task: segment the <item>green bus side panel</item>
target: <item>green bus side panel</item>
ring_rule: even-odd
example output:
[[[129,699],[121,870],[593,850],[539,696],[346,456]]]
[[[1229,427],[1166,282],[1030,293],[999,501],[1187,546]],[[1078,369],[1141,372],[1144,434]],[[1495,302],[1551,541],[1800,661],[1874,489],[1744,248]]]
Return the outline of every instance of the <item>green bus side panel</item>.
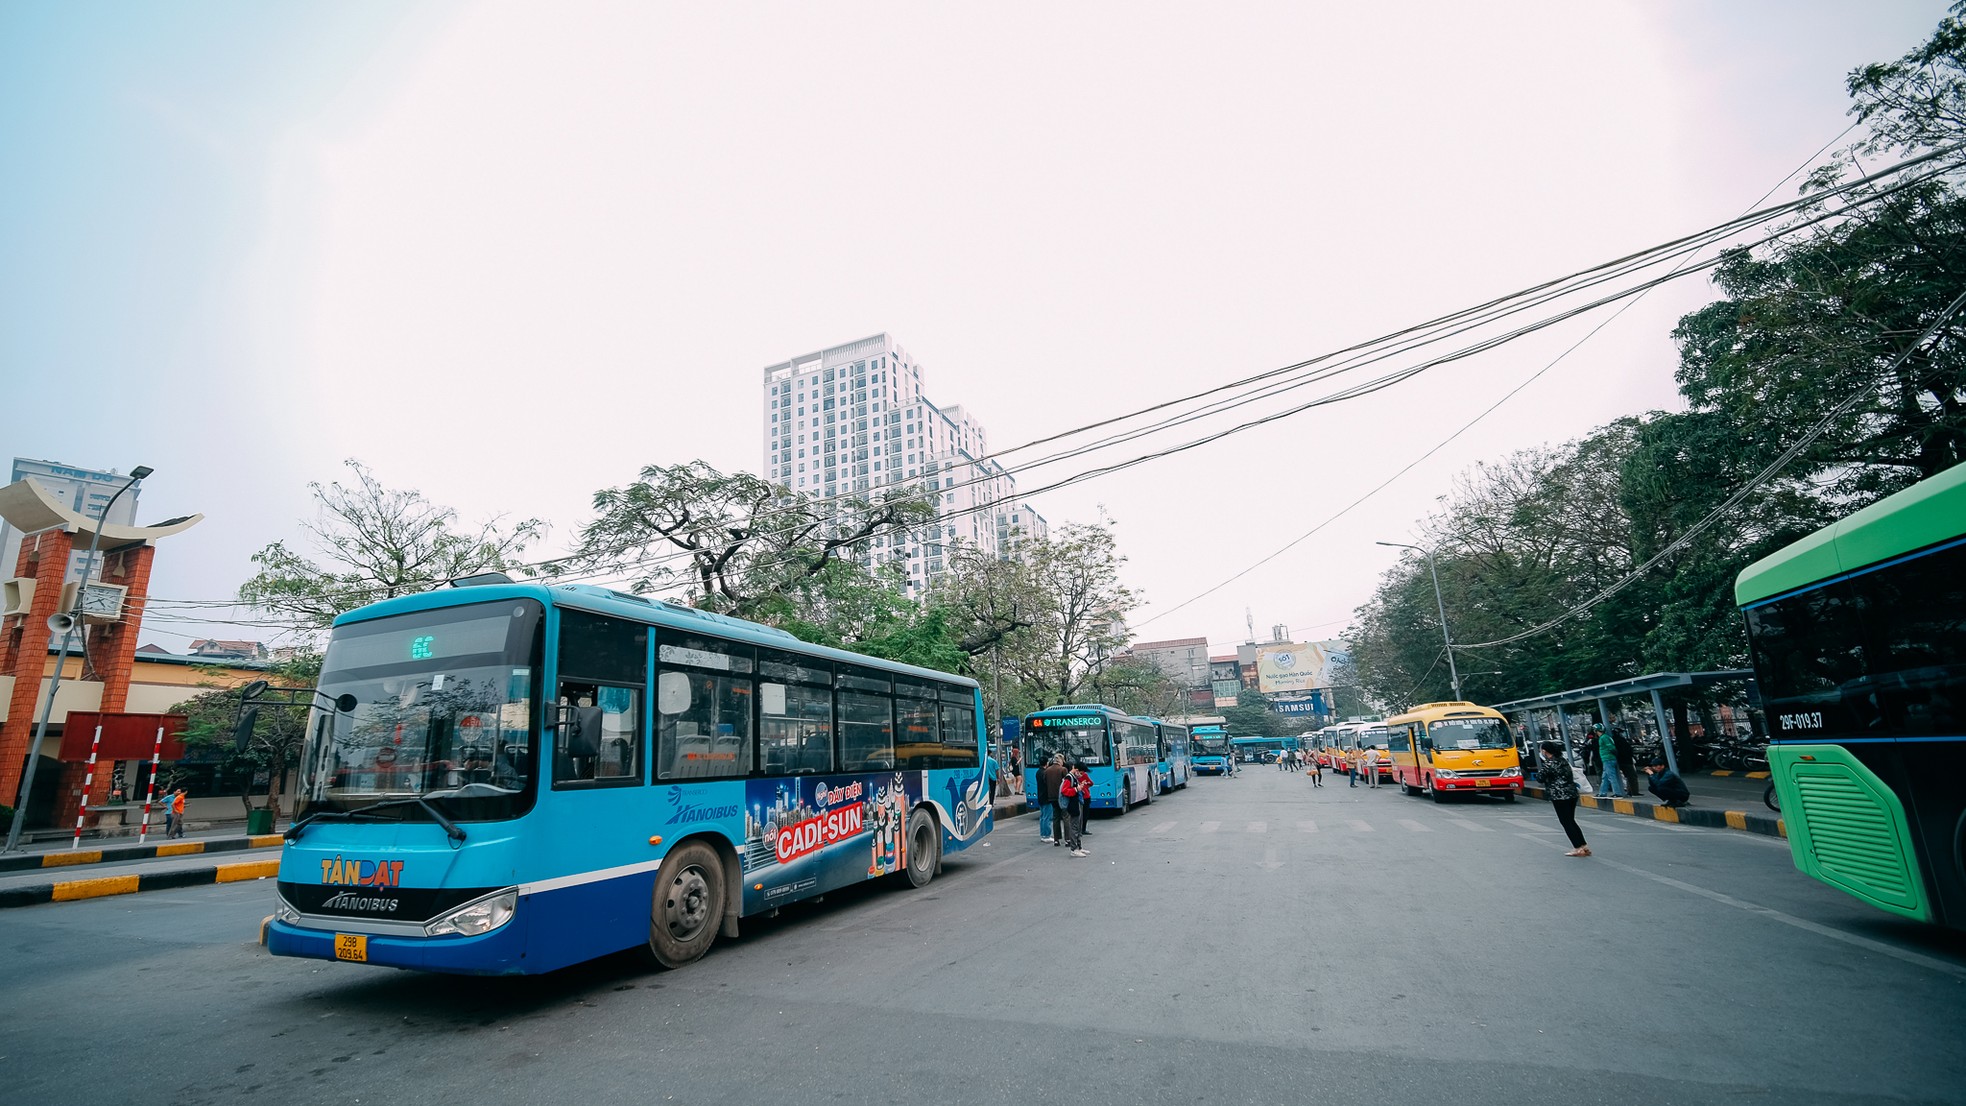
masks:
[[[1770,744],[1768,753],[1794,860],[1802,872],[1883,910],[1930,923],[1934,918],[1902,803],[1886,783],[1839,745]]]
[[[1947,470],[1857,512],[1746,567],[1736,579],[1736,601],[1740,606],[1960,536],[1966,521],[1966,463]]]

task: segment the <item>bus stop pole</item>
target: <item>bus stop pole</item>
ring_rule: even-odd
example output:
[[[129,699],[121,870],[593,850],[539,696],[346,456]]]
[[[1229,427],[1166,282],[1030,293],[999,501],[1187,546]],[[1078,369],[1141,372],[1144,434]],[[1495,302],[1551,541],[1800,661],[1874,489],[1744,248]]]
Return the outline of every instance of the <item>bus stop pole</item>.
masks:
[[[1650,694],[1660,734],[1662,746],[1667,766],[1675,775],[1679,774],[1669,723],[1660,693],[1657,689],[1653,689]]]

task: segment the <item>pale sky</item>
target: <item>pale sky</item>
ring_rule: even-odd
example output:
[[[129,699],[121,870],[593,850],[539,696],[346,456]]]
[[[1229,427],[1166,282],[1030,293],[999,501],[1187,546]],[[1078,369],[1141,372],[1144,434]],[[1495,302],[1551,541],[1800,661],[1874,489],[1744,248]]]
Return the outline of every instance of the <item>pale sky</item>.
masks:
[[[0,13],[0,453],[124,470],[148,463],[141,521],[200,511],[209,521],[159,549],[155,597],[226,600],[252,572],[249,556],[312,512],[306,483],[336,479],[349,456],[465,515],[548,519],[547,556],[570,543],[596,489],[629,481],[641,466],[700,459],[725,470],[760,468],[760,369],[789,357],[885,330],[921,361],[930,398],[973,411],[997,449],[1334,349],[1734,217],[1849,125],[1843,79],[1854,65],[1894,58],[1930,34],[1942,2],[1448,3],[989,4],[80,4],[16,0]],[[1467,435],[1289,554],[1163,619],[1155,617],[1275,551],[1433,445],[1584,334],[1589,318],[1401,385],[1037,499],[1051,523],[1116,518],[1142,638],[1207,636],[1218,653],[1280,622],[1301,639],[1338,634],[1396,552],[1462,468],[1674,401],[1672,321],[1712,295],[1694,278],[1656,292]],[[193,637],[272,637],[258,627],[162,620],[160,607],[142,637],[180,651]]]

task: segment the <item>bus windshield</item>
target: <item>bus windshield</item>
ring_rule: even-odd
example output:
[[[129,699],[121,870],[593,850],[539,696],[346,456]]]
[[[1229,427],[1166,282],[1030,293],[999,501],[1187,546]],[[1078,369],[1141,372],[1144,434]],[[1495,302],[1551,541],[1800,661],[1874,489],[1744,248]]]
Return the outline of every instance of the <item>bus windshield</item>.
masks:
[[[297,817],[326,812],[362,813],[364,820],[429,820],[428,810],[414,799],[438,803],[447,816],[464,821],[510,818],[531,807],[535,771],[531,732],[537,682],[539,605],[527,600],[441,609],[344,625],[334,630],[324,658],[320,686],[306,730]]]
[[[1229,740],[1226,736],[1210,737],[1196,736],[1192,739],[1191,746],[1193,755],[1200,756],[1227,756],[1229,751]]]
[[[1106,732],[1104,726],[1091,728],[1047,729],[1031,735],[1027,747],[1028,763],[1042,768],[1052,754],[1062,753],[1068,766],[1081,762],[1089,766],[1107,764]]]
[[[1427,735],[1436,750],[1506,749],[1512,747],[1511,737],[1503,722],[1493,718],[1466,718],[1437,721],[1430,724]]]

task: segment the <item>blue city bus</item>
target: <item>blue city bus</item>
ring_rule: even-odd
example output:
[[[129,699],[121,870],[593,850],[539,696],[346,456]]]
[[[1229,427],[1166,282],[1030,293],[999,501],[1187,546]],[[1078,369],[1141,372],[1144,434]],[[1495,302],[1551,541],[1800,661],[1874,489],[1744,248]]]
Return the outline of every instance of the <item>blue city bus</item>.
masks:
[[[1288,749],[1295,750],[1298,746],[1298,739],[1294,737],[1273,738],[1255,737],[1241,737],[1232,739],[1233,748],[1238,759],[1246,763],[1274,763],[1282,750]]]
[[[945,856],[980,841],[993,825],[976,681],[803,643],[777,629],[587,585],[516,584],[500,577],[372,604],[335,620],[301,756],[298,805],[279,864],[277,909],[265,936],[271,953],[463,974],[534,974],[643,945],[657,963],[676,968],[702,957],[719,934],[735,938],[740,919],[877,876],[926,885]]]
[[[1161,759],[1158,766],[1160,793],[1164,794],[1187,786],[1192,770],[1189,731],[1185,726],[1153,720],[1158,729]]]
[[[1221,725],[1200,725],[1192,728],[1190,732],[1191,764],[1194,773],[1221,775],[1232,771],[1232,751],[1228,732]]]
[[[1102,704],[1076,704],[1053,707],[1026,716],[1021,726],[1029,795],[1037,795],[1036,770],[1055,753],[1063,753],[1067,763],[1084,762],[1092,781],[1091,808],[1124,812],[1133,804],[1153,801],[1160,764],[1159,735],[1156,724]]]

